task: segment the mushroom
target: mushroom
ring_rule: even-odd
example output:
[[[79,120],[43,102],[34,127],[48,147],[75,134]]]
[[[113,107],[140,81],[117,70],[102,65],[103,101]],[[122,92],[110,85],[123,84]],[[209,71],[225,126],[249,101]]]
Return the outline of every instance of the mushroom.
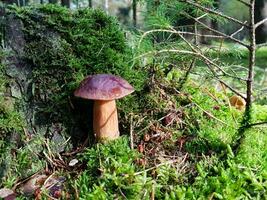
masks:
[[[235,95],[234,95],[228,100],[230,101],[230,105],[234,107],[239,110],[243,110],[246,104],[246,102],[242,97]]]
[[[81,98],[94,100],[93,117],[93,126],[94,132],[96,139],[101,141],[106,140],[110,140],[118,138],[119,136],[118,120],[116,104],[115,100],[123,97],[133,92],[134,88],[125,80],[120,77],[108,74],[97,74],[99,75],[94,75],[86,77],[81,83],[74,93],[75,97],[81,97]]]

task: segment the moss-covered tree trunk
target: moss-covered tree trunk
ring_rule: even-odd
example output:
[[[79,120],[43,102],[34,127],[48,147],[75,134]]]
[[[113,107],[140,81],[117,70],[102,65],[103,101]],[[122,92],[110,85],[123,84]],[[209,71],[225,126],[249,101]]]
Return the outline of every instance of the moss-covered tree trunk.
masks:
[[[11,56],[8,57],[7,75],[16,81],[9,84],[10,96],[19,102],[20,112],[26,120],[28,131],[58,139],[63,139],[66,134],[71,135],[75,138],[74,142],[77,143],[84,135],[88,136],[88,131],[91,127],[89,122],[82,119],[90,119],[90,102],[82,102],[78,99],[73,99],[73,91],[80,81],[79,77],[83,77],[90,74],[101,73],[113,73],[127,78],[132,71],[125,62],[124,58],[127,48],[123,32],[121,30],[117,21],[100,10],[85,9],[75,12],[58,5],[46,4],[46,5],[35,7],[24,7],[20,9],[13,7],[10,8],[6,17],[6,45],[11,52]],[[59,132],[54,125],[61,127]]]

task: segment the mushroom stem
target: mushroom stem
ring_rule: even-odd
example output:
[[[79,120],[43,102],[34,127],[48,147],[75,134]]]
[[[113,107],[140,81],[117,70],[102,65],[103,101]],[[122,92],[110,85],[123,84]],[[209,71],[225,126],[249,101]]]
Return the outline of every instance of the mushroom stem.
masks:
[[[115,100],[96,100],[94,103],[93,124],[94,132],[97,140],[110,140],[118,138],[119,136],[118,120],[117,111]]]

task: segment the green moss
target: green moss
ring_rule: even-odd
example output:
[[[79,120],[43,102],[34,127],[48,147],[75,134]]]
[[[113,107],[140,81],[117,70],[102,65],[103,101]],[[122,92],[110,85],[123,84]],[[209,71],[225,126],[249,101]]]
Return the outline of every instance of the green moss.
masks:
[[[189,79],[185,84],[182,91],[174,91],[179,87],[177,83],[183,76],[181,71],[172,70],[165,74],[165,63],[159,67],[151,66],[142,71],[135,66],[131,68],[127,62],[131,57],[131,50],[127,47],[123,32],[114,18],[108,17],[103,11],[86,9],[72,12],[64,8],[52,5],[38,7],[10,8],[9,15],[14,15],[23,22],[26,43],[25,54],[20,57],[33,68],[33,102],[40,105],[40,111],[50,123],[59,121],[68,124],[72,123],[72,110],[69,101],[73,101],[72,96],[73,90],[86,75],[98,73],[113,73],[123,77],[133,84],[137,91],[132,95],[118,101],[122,129],[122,133],[128,133],[133,128],[134,140],[136,147],[142,140],[145,133],[164,136],[168,134],[170,138],[163,141],[154,139],[151,143],[143,141],[148,148],[143,156],[152,164],[152,169],[145,171],[135,164],[136,159],[141,158],[139,154],[129,148],[129,141],[124,137],[106,144],[98,144],[86,150],[81,156],[81,160],[86,163],[85,169],[72,184],[82,199],[122,199],[126,197],[130,199],[149,199],[153,193],[157,199],[201,199],[214,198],[221,199],[264,198],[266,191],[266,131],[261,129],[252,129],[246,132],[246,136],[238,154],[234,159],[230,145],[236,134],[242,112],[229,108],[226,95],[209,88],[200,87]],[[37,151],[43,151],[44,138],[36,136],[33,140],[16,151],[14,155],[10,154],[12,146],[0,139],[1,159],[11,163],[5,166],[9,169],[3,180],[5,186],[11,187],[18,177],[26,176],[43,167],[43,161],[39,159]],[[16,126],[10,127],[8,122],[17,123],[17,114],[5,106],[1,110],[3,114],[2,128],[6,132],[12,131]],[[182,112],[178,119],[183,123],[166,126],[163,121],[169,112],[174,110]],[[266,108],[262,106],[255,106],[252,116],[255,122],[266,119]],[[163,156],[184,156],[185,160],[168,164],[168,160]],[[148,154],[155,146],[159,155],[152,156]],[[180,135],[186,139],[183,147],[179,146]],[[157,68],[157,72],[152,72],[148,80],[146,71]],[[182,62],[189,57],[178,56],[179,58],[171,57]],[[156,166],[159,162],[167,161],[167,164]],[[0,86],[7,84],[0,79]],[[22,127],[18,124],[16,129],[21,131]],[[134,119],[130,123],[130,115]]]
[[[144,178],[140,173],[139,175],[135,174],[137,168],[134,164],[134,160],[138,158],[138,154],[134,151],[129,148],[127,138],[123,137],[119,139],[105,144],[98,144],[94,147],[86,151],[82,156],[83,160],[86,161],[87,167],[86,171],[83,172],[77,181],[75,181],[75,188],[79,190],[79,197],[83,199],[113,199],[116,197],[125,198],[125,196],[130,199],[140,199],[143,192],[143,188],[146,183],[141,180]]]
[[[24,60],[32,67],[33,100],[40,108],[38,112],[51,122],[61,122],[70,125],[72,120],[70,119],[73,111],[70,102],[72,98],[74,90],[85,76],[100,73],[110,73],[121,76],[130,82],[135,87],[138,92],[143,87],[146,76],[146,72],[129,67],[128,61],[131,57],[131,50],[126,44],[124,33],[115,18],[108,16],[102,10],[80,9],[73,12],[60,6],[52,5],[42,5],[35,7],[26,7],[20,8],[14,7],[10,7],[8,11],[8,15],[12,15],[21,20],[24,26],[23,31],[26,44],[24,51],[24,55],[20,55],[20,59]],[[129,108],[127,112],[132,111]]]
[[[2,139],[8,135],[6,134],[16,131],[21,132],[24,124],[20,114],[16,111],[14,109],[14,104],[15,102],[9,97],[4,97],[4,93],[6,92],[6,86],[9,81],[10,81],[8,77],[5,74],[5,67],[6,67],[3,61],[5,58],[6,54],[7,53],[1,50],[0,53],[0,104],[0,139]]]

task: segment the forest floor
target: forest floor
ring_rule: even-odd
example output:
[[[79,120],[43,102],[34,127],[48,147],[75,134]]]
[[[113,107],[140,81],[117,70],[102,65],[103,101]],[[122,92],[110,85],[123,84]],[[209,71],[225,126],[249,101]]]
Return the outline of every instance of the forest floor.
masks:
[[[242,119],[243,109],[239,110],[229,105],[229,93],[223,90],[219,91],[212,86],[202,86],[190,78],[178,92],[175,88],[175,78],[168,78],[156,73],[151,78],[148,92],[144,93],[143,102],[135,102],[144,104],[142,112],[133,113],[125,118],[127,123],[121,121],[122,124],[128,124],[129,130],[123,129],[121,139],[102,144],[94,144],[89,149],[82,146],[76,151],[63,154],[53,154],[53,144],[43,138],[28,141],[26,147],[16,150],[16,160],[10,160],[9,166],[14,168],[13,173],[21,172],[22,168],[44,166],[40,170],[22,180],[18,174],[9,174],[1,185],[6,188],[14,188],[19,194],[16,199],[31,199],[31,194],[36,199],[150,199],[267,199],[267,130],[266,125],[255,126],[245,130],[245,135],[238,149],[233,150],[231,146],[238,137],[239,130]],[[259,105],[255,104],[253,108],[253,122],[267,121],[267,105]],[[46,150],[39,160],[29,159],[39,144],[46,145]],[[258,65],[265,64],[266,54],[259,52]],[[224,59],[230,60],[228,56]]]
[[[183,199],[187,200],[196,199],[210,200],[215,199],[267,199],[267,123],[247,128],[242,127],[244,107],[235,107],[230,105],[229,99],[233,94],[211,80],[198,76],[198,68],[185,81],[183,72],[174,68],[166,69],[164,65],[153,63],[127,75],[132,78],[140,75],[135,72],[146,71],[148,75],[148,80],[142,81],[136,80],[136,85],[143,84],[137,91],[124,99],[118,100],[118,109],[121,135],[119,139],[104,143],[95,143],[89,139],[84,141],[76,147],[70,146],[62,152],[58,151],[62,144],[53,141],[38,133],[30,134],[22,122],[20,113],[14,111],[13,104],[0,97],[0,178],[0,198],[5,195],[16,196],[16,199],[84,199],[88,200],[123,199]],[[34,37],[30,39],[31,49],[27,52],[38,65],[36,71],[37,82],[45,77],[48,84],[43,84],[39,89],[47,90],[49,84],[57,86],[56,91],[70,92],[72,85],[67,85],[61,74],[67,74],[68,78],[72,80],[73,73],[80,70],[84,73],[89,68],[93,66],[97,69],[106,64],[101,61],[106,61],[120,65],[121,59],[111,48],[105,52],[106,48],[98,40],[99,33],[94,31],[100,29],[106,37],[109,33],[115,33],[115,39],[121,42],[115,43],[124,46],[124,40],[116,37],[125,37],[116,33],[121,29],[112,29],[113,23],[105,29],[105,14],[101,13],[81,12],[75,15],[82,15],[91,14],[86,19],[101,16],[103,21],[97,20],[97,26],[90,31],[86,28],[88,23],[94,23],[75,16],[74,24],[76,28],[71,28],[66,37],[51,34],[51,38],[43,36],[42,44],[39,40],[39,32],[33,34],[36,28],[42,28],[46,25],[39,26],[39,18],[29,11],[21,10],[19,16],[29,21],[29,35]],[[256,52],[255,87],[262,87],[255,94],[256,100],[253,106],[252,123],[267,122],[266,77],[267,61],[267,48],[261,48]],[[220,57],[221,64],[230,70],[232,66],[239,68],[247,65],[247,52],[237,46],[226,44],[219,55],[210,55]],[[49,28],[56,26],[63,35],[67,32],[64,25],[72,22],[71,14],[63,8],[59,8],[58,18],[42,17],[48,21]],[[58,84],[50,80],[46,73],[55,73],[60,78],[62,83]],[[61,94],[50,99],[51,104],[56,102],[61,109]],[[54,7],[48,8],[44,7],[45,12],[53,13],[57,11]],[[111,42],[108,46],[114,46],[110,34],[103,43]],[[70,144],[72,137],[65,138],[64,144]],[[55,66],[63,66],[57,72],[48,70],[54,70]],[[2,75],[0,72],[0,87],[8,83],[2,83]],[[203,70],[201,63],[195,62],[199,69]],[[92,41],[99,45],[93,49]],[[236,88],[243,88],[238,82]],[[47,111],[53,114],[53,107]],[[40,100],[48,100],[39,95]],[[72,69],[63,67],[73,65]],[[56,20],[63,20],[58,25]],[[89,49],[86,43],[92,44]],[[182,58],[186,64],[190,62]],[[118,63],[114,63],[113,59],[117,59]],[[117,66],[117,70],[125,70]],[[5,135],[11,131],[13,135]],[[119,52],[123,50],[116,46]],[[97,50],[97,56],[92,56]],[[112,55],[111,59],[105,53]],[[88,60],[92,63],[87,66]],[[207,48],[212,50],[212,45]],[[42,48],[47,48],[45,53]],[[81,73],[77,75],[81,79]],[[99,28],[99,24],[104,26]],[[93,135],[92,130],[89,135]]]

